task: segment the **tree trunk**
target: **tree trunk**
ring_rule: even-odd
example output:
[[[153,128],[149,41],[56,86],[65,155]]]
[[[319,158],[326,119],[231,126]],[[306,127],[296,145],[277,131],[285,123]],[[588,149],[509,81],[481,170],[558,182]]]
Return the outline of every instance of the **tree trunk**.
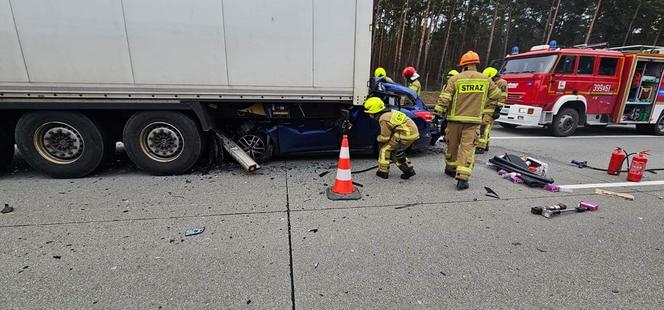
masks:
[[[430,73],[429,62],[429,54],[433,35],[433,31],[435,27],[440,19],[440,15],[442,14],[443,5],[441,3],[441,6],[435,15],[432,21],[428,31],[425,47],[424,54],[423,66],[426,71]]]
[[[545,39],[545,43],[547,43],[550,41],[553,30],[555,27],[557,17],[560,6],[561,0],[558,0],[556,6],[555,10],[550,27],[549,28],[546,40]]]
[[[456,0],[452,0],[450,4],[450,11],[448,15],[448,21],[445,38],[443,45],[443,52],[442,50],[440,65],[439,65],[437,73],[438,73],[437,77],[441,76],[442,69],[445,62],[446,52],[447,54],[449,40],[451,31],[453,18],[455,10],[456,2]]]
[[[594,25],[596,20],[601,6],[602,0],[598,0],[597,5],[596,3],[595,11],[589,26],[584,43],[585,44],[587,45],[589,43],[590,39],[593,29]]]
[[[399,27],[400,28],[397,34],[397,41],[395,45],[395,55],[393,68],[397,71],[400,64],[402,52],[403,39],[405,30],[405,20],[407,9],[408,0],[404,1],[404,6]]]
[[[659,29],[655,38],[654,43],[653,41],[653,46],[657,46],[658,41],[662,33],[662,29],[664,29],[664,19],[662,19],[659,24]]]
[[[424,15],[421,22],[422,22],[422,29],[420,37],[419,46],[417,53],[417,57],[415,63],[418,68],[420,67],[420,62],[426,34],[429,27],[429,24],[428,24],[430,16],[431,4],[434,0],[427,0],[427,7],[426,7]]]
[[[509,45],[508,47],[509,42],[509,38],[511,26],[511,15],[512,9],[509,5],[507,8],[507,16],[506,31],[503,51],[504,49],[504,54],[506,55],[510,52],[508,51]]]
[[[632,30],[633,24],[635,20],[639,13],[642,2],[642,0],[639,0],[637,7],[633,15],[629,24],[628,29],[626,34],[622,45],[625,46],[626,46],[631,32]]]
[[[551,5],[548,11],[546,22],[544,26],[544,29],[542,35],[542,39],[543,41],[547,39],[546,38],[551,21],[550,21],[552,13],[554,10],[554,4],[556,0],[552,0]]]
[[[496,24],[497,20],[498,12],[498,1],[495,1],[494,15],[493,16],[491,29],[489,39],[485,60],[488,65],[490,62],[490,58],[493,41]]]

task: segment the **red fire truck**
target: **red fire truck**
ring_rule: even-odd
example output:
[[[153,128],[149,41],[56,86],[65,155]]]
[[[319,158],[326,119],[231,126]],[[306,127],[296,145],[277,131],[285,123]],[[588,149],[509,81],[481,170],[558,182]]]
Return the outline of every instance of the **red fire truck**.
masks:
[[[513,50],[513,54],[506,57],[500,72],[501,76],[508,81],[508,98],[498,121],[503,127],[512,128],[519,126],[541,126],[548,127],[554,136],[568,136],[574,133],[578,125],[593,126],[605,126],[611,123],[636,125],[638,132],[664,136],[664,47],[644,46],[633,46],[608,49],[576,48],[552,48],[548,45],[534,46],[529,52],[519,53]]]

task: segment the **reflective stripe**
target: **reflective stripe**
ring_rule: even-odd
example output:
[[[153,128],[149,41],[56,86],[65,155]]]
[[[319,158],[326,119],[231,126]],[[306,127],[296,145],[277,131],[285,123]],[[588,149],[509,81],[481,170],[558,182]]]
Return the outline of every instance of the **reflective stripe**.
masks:
[[[502,94],[502,91],[498,88],[496,88],[491,92],[489,97],[498,96]]]
[[[350,181],[351,179],[351,170],[341,169],[337,169],[337,173],[336,180],[345,181]]]
[[[440,93],[440,98],[446,99],[448,100],[452,99],[452,94],[444,92]]]
[[[481,124],[482,122],[482,116],[472,117],[474,116],[452,116],[448,115],[447,120],[449,121],[453,121],[466,123],[470,123]]]
[[[446,107],[442,105],[437,105],[434,107],[434,111],[438,113],[444,113],[446,111]]]
[[[390,123],[395,126],[398,126],[406,123],[408,118],[403,112],[397,111],[392,111],[392,114],[390,119]]]
[[[456,168],[458,166],[458,162],[454,161],[455,162],[450,162],[446,160],[446,164],[448,167],[452,167]]]
[[[459,166],[455,169],[457,169],[457,173],[469,175],[471,175],[473,170],[474,169],[462,166]]]
[[[340,158],[350,158],[349,151],[349,149],[345,147],[342,147],[340,151],[339,159]]]
[[[487,108],[483,110],[483,113],[487,114],[490,113],[492,113],[496,110],[493,108]]]
[[[398,133],[395,135],[397,139],[401,140],[410,141],[414,141],[420,138],[419,133],[415,134],[404,134]]]
[[[387,158],[386,153],[387,151],[391,150],[391,146],[388,143],[379,150],[379,156],[378,161],[379,165],[385,165],[389,166],[390,164],[390,160]]]

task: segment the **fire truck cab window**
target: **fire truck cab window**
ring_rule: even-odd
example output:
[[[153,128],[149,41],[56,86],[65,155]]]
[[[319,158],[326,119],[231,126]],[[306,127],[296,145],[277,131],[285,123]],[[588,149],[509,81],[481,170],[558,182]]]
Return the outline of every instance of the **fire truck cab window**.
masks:
[[[555,73],[564,74],[572,74],[573,72],[576,56],[570,55],[565,55],[560,58],[560,60],[556,67]]]
[[[599,75],[606,76],[614,76],[616,72],[618,60],[617,58],[601,58],[600,62],[599,71]]]
[[[595,57],[593,56],[581,56],[579,59],[579,65],[577,70],[577,74],[584,75],[592,75],[594,70]]]

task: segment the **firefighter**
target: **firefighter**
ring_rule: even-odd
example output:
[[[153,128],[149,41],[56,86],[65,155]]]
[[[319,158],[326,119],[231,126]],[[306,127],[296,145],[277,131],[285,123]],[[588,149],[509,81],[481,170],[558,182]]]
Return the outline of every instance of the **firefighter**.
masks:
[[[397,166],[402,172],[401,179],[408,179],[416,174],[410,160],[406,157],[405,150],[415,141],[419,138],[419,132],[416,124],[404,113],[399,111],[386,109],[384,102],[379,97],[369,97],[364,104],[365,111],[370,117],[379,122],[380,129],[380,133],[377,139],[379,145],[378,170],[375,174],[384,179],[388,179],[391,160],[395,162]]]
[[[477,142],[484,109],[490,106],[500,99],[501,92],[489,77],[477,71],[477,66],[480,62],[479,55],[473,51],[469,51],[462,56],[460,62],[460,67],[463,68],[462,72],[450,78],[445,88],[441,93],[435,108],[435,113],[447,119],[447,125],[445,136],[447,146],[445,157],[446,164],[445,173],[457,180],[457,190],[466,190],[469,186],[468,181],[472,173],[474,165],[474,153]]]
[[[484,109],[483,122],[480,128],[480,137],[478,141],[478,145],[476,150],[476,154],[482,154],[489,150],[490,133],[493,127],[494,119],[493,117],[494,113],[499,114],[507,98],[507,84],[509,83],[498,75],[498,70],[492,67],[487,67],[482,73],[490,77],[501,91],[500,99],[495,104],[495,108],[487,107]]]
[[[451,77],[456,75],[460,73],[457,70],[453,69],[448,72],[445,81],[445,85],[444,83],[442,89],[444,90],[446,86],[447,82]]]
[[[415,91],[418,97],[420,96],[421,92],[421,84],[419,80],[419,75],[416,71],[414,67],[410,66],[405,68],[404,69],[402,73],[403,77],[406,78],[407,82],[407,87]]]
[[[375,69],[374,74],[375,79],[380,82],[394,83],[394,82],[391,78],[387,76],[387,73],[385,69],[381,67],[379,67]]]

